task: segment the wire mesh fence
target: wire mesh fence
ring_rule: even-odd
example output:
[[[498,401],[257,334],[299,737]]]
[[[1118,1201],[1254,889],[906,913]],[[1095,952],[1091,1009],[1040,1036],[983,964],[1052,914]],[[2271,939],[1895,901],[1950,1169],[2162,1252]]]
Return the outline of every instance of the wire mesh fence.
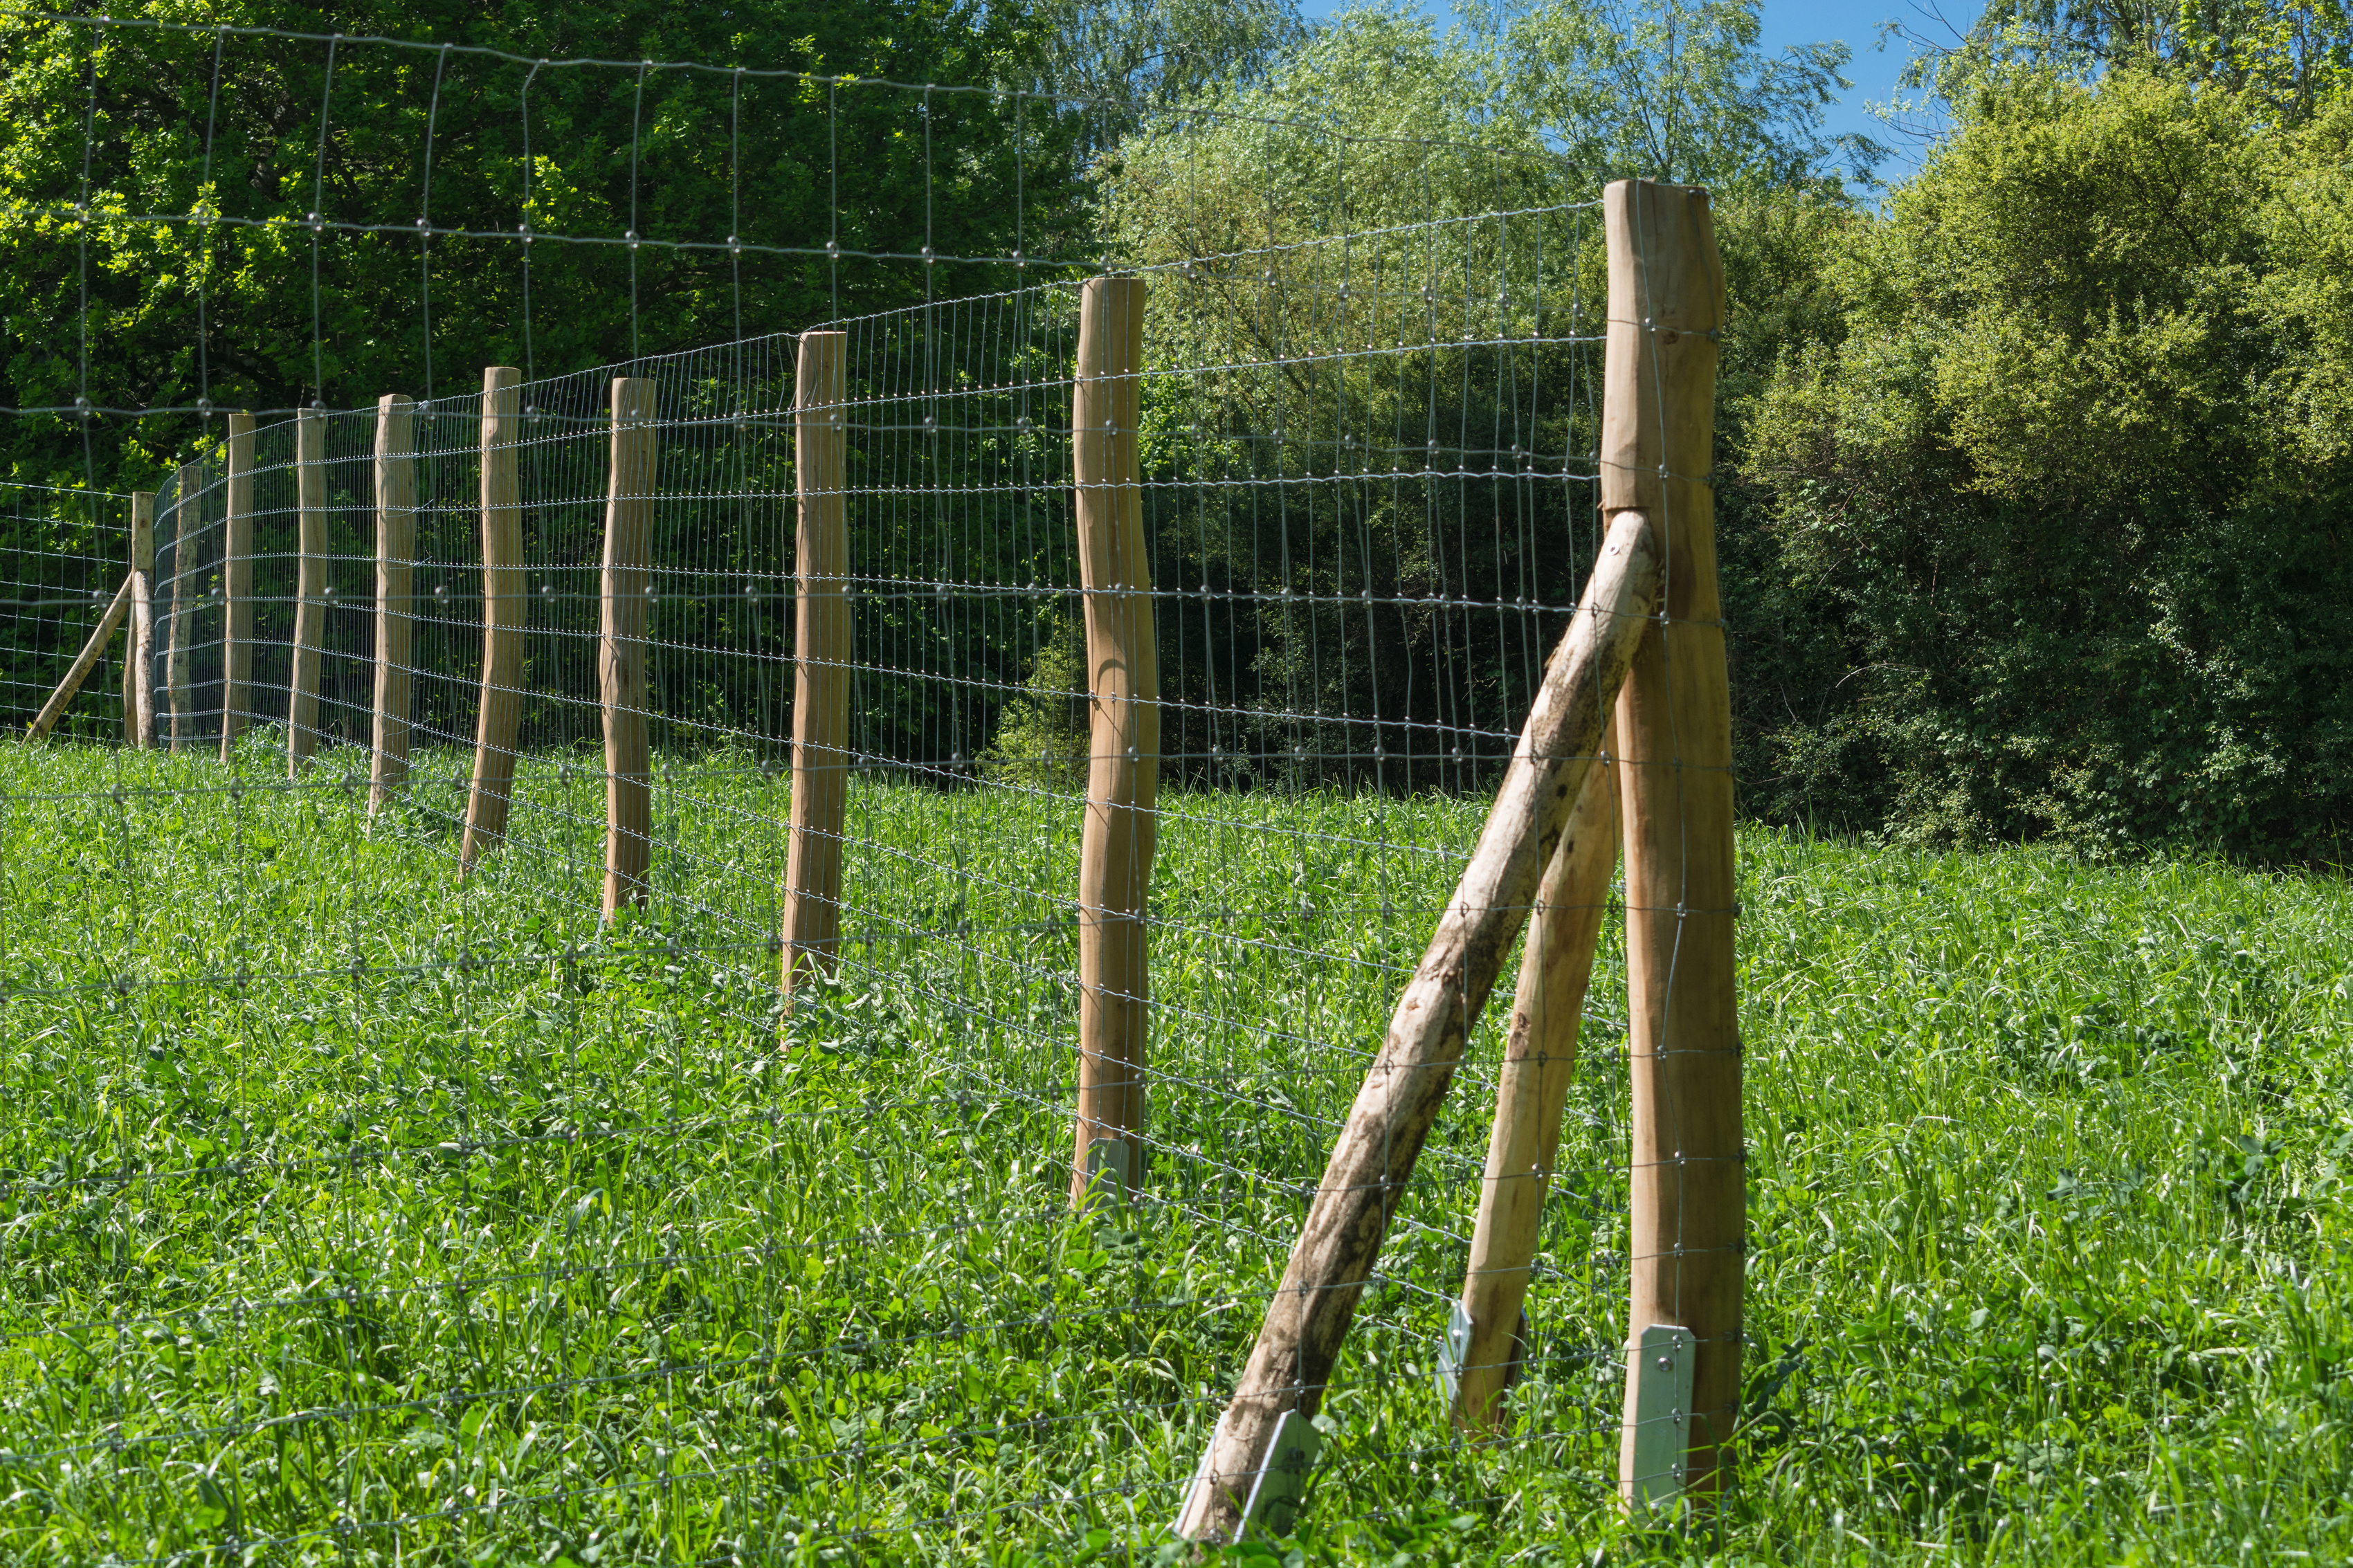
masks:
[[[1141,554],[1113,571],[1146,602],[1151,795],[1113,826],[1150,875],[1134,922],[1150,979],[1101,984],[1082,850],[1103,810],[1100,711],[1139,676],[1105,668],[1099,619],[1120,596],[1090,557],[1085,279],[1015,252],[969,261],[955,295],[934,251],[860,253],[921,280],[866,314],[534,380],[521,367],[427,395],[253,421],[205,408],[190,456],[155,495],[152,721],[132,744],[0,752],[1,1001],[17,1130],[5,1189],[16,1240],[0,1329],[21,1374],[0,1402],[1,1530],[124,1562],[473,1559],[501,1550],[768,1562],[826,1543],[945,1561],[1007,1536],[1146,1542],[1176,1517],[1399,996],[1453,891],[1599,553],[1603,309],[1599,204],[1544,193],[1524,153],[1343,139],[1237,113],[1162,127],[1133,147],[1118,184],[1141,342],[1123,424]],[[1629,1131],[1624,986],[1599,970],[1512,1363],[1511,1417],[1490,1442],[1460,1439],[1439,1373],[1481,1199],[1505,1017],[1472,1025],[1455,1103],[1431,1136],[1319,1412],[1318,1519],[1369,1519],[1481,1499],[1541,1522],[1607,1494],[1625,1392]],[[10,518],[8,718],[47,699],[124,569],[128,498],[58,492]],[[844,770],[822,949],[795,968],[796,724],[812,679],[845,701]],[[1122,1005],[1140,1034],[1114,1204],[1087,1185],[1090,1012]],[[1251,159],[1268,194],[1319,156],[1352,160],[1367,196],[1334,210],[1205,201]],[[839,479],[811,465],[808,358],[823,338],[841,376],[827,413]],[[128,710],[93,678],[57,733],[109,741]],[[846,655],[819,657],[801,634],[813,594],[845,605]],[[834,505],[843,531],[838,569],[804,553],[810,508]],[[620,828],[615,781],[643,775],[643,826]]]
[[[130,555],[130,496],[26,484],[0,483],[0,614],[5,614],[5,635],[0,635],[0,720],[18,730],[35,721],[108,612]],[[62,732],[95,737],[106,733],[107,721],[122,722],[118,700],[111,710],[100,700],[59,714]],[[99,691],[118,691],[121,658],[119,646],[99,648],[100,665],[86,683]]]

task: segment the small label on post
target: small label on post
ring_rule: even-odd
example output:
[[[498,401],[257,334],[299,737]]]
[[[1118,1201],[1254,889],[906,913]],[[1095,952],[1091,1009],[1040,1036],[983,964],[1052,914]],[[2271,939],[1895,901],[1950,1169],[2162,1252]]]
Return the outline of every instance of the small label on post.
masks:
[[[1682,1491],[1686,1475],[1694,1352],[1693,1335],[1683,1327],[1653,1324],[1643,1330],[1633,1359],[1632,1374],[1635,1383],[1633,1457],[1628,1489],[1631,1506],[1639,1510],[1672,1500]]]

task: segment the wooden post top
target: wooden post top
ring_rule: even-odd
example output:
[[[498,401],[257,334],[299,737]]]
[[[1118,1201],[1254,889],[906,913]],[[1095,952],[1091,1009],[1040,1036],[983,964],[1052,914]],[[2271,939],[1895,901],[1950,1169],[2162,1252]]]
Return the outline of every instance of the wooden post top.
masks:
[[[154,563],[153,506],[156,492],[133,491],[131,498],[131,549],[132,569],[141,572],[152,572]]]
[[[1146,282],[1139,277],[1106,275],[1090,279],[1083,284],[1076,373],[1079,381],[1134,376],[1141,364],[1145,311],[1149,291]]]
[[[656,382],[650,378],[615,377],[611,384],[611,414],[616,422],[640,423],[655,418]]]
[[[1623,179],[1607,185],[1603,200],[1610,300],[1631,302],[1608,322],[1609,355],[1637,368],[1631,400],[1612,395],[1605,403],[1600,459],[1601,511],[1654,510],[1662,504],[1662,470],[1665,451],[1704,454],[1710,447],[1698,431],[1669,430],[1667,426],[1694,416],[1710,420],[1720,331],[1726,318],[1725,278],[1713,228],[1709,194],[1704,188]],[[1675,478],[1705,480],[1706,473],[1677,472]]]

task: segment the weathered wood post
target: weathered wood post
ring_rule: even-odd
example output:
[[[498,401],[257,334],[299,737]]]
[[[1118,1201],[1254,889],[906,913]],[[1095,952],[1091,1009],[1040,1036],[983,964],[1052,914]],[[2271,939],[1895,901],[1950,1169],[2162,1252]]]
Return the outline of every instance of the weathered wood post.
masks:
[[[1514,1375],[1521,1351],[1517,1337],[1545,1203],[1556,1168],[1565,1100],[1574,1074],[1579,1024],[1620,846],[1616,770],[1605,764],[1589,772],[1577,805],[1542,879],[1529,922],[1498,1082],[1497,1100],[1457,1325],[1465,1331],[1449,1416],[1456,1426],[1484,1431],[1501,1424],[1504,1390]],[[1613,742],[1605,731],[1601,753],[1608,758]]]
[[[1147,896],[1155,842],[1160,721],[1151,574],[1141,516],[1140,378],[1146,285],[1140,278],[1098,277],[1084,284],[1073,395],[1072,447],[1090,705],[1090,755],[1078,897],[1080,1009],[1077,1106],[1071,1192],[1073,1205],[1086,1203],[1092,1182],[1116,1183],[1122,1192],[1143,1179],[1148,1014]]]
[[[252,577],[254,420],[249,412],[237,411],[228,414],[226,449],[226,510],[221,584],[224,602],[223,673],[219,759],[225,763],[233,759],[236,740],[245,728],[252,668],[255,608]]]
[[[1725,294],[1706,191],[1645,181],[1620,181],[1604,194],[1609,289],[1599,489],[1603,516],[1648,515],[1665,557],[1662,616],[1642,639],[1618,703],[1626,884],[1632,1108],[1630,1368],[1620,1463],[1620,1494],[1630,1503],[1718,1485],[1718,1446],[1730,1436],[1738,1408],[1746,1194],[1739,1046],[1735,1004],[1735,875],[1728,685],[1713,538],[1713,399]],[[1654,1325],[1685,1330],[1693,1344],[1689,1409],[1651,1415],[1681,1431],[1646,1434],[1639,1418],[1643,1334]]]
[[[1611,525],[1570,627],[1550,658],[1521,737],[1474,850],[1351,1107],[1252,1351],[1178,1515],[1177,1533],[1199,1541],[1239,1539],[1252,1490],[1271,1470],[1277,1429],[1292,1418],[1312,1422],[1393,1213],[1449,1087],[1467,1039],[1580,799],[1623,674],[1658,600],[1660,559],[1646,521],[1630,513]]]
[[[323,413],[312,407],[299,411],[296,428],[296,464],[299,564],[287,724],[287,756],[290,779],[301,777],[316,751],[317,712],[327,588],[326,483]]]
[[[129,742],[136,750],[151,749],[154,742],[153,663],[153,574],[155,556],[153,492],[132,492],[132,504],[130,633],[126,658],[125,719]]]
[[[406,779],[410,750],[412,605],[416,522],[415,405],[407,396],[393,393],[379,399],[375,439],[375,478],[376,551],[370,813],[377,812]]]
[[[655,381],[617,377],[612,384],[608,504],[600,585],[599,673],[606,751],[607,822],[603,915],[609,921],[625,904],[643,904],[649,894],[651,839],[649,736],[646,645],[649,626],[649,544],[656,461]]]
[[[797,373],[796,464],[799,507],[796,546],[797,603],[788,860],[781,926],[783,989],[789,1003],[797,972],[831,973],[839,944],[849,753],[848,729],[852,639],[846,523],[846,333],[831,330],[803,332]]]
[[[184,749],[194,728],[189,668],[190,621],[195,604],[194,572],[190,549],[193,531],[200,526],[200,508],[192,504],[191,491],[202,475],[201,463],[183,465],[175,474],[173,521],[173,570],[165,659],[165,678],[170,713],[170,747],[174,753]]]
[[[508,820],[521,712],[527,593],[523,571],[518,451],[522,372],[514,367],[494,366],[484,370],[480,424],[480,503],[483,568],[484,655],[479,700],[477,743],[465,829],[459,857],[460,875],[469,870],[485,848],[503,838]]]
[[[100,659],[109,640],[125,616],[131,598],[132,582],[128,573],[73,663],[29,726],[26,736],[29,742],[44,738],[55,725]]]

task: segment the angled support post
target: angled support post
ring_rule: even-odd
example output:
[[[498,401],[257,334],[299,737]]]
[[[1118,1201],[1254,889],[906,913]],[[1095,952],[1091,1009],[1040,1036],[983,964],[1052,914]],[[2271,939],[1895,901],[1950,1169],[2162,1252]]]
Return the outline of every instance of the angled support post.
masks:
[[[1256,1481],[1267,1468],[1273,1436],[1288,1416],[1313,1421],[1395,1209],[1451,1084],[1469,1032],[1494,984],[1582,796],[1620,685],[1658,602],[1661,561],[1646,520],[1630,511],[1613,521],[1570,626],[1550,658],[1527,720],[1473,853],[1401,998],[1339,1136],[1253,1348],[1175,1528],[1180,1535],[1200,1542],[1237,1541]]]

